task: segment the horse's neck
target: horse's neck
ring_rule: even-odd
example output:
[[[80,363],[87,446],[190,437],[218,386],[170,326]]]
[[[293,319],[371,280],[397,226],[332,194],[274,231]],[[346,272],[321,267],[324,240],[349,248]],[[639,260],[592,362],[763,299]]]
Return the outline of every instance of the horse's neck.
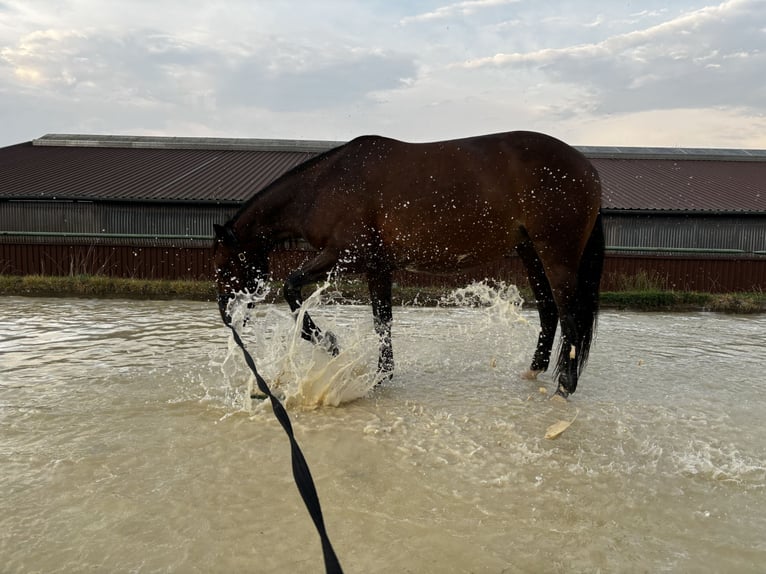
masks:
[[[276,239],[285,239],[298,235],[303,202],[301,197],[311,185],[310,179],[303,174],[295,174],[280,179],[266,189],[257,194],[237,219],[235,226],[240,228],[240,232],[246,235],[254,233],[265,233]]]

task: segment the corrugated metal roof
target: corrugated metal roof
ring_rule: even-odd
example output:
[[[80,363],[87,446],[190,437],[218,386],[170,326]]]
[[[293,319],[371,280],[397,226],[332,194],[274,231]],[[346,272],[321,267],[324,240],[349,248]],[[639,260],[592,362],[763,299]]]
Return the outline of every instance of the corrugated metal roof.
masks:
[[[237,203],[243,202],[287,171],[323,151],[343,143],[314,141],[199,138],[172,138],[66,135],[49,135],[34,141],[0,149],[0,199],[38,200],[87,200]],[[766,213],[766,150],[715,150],[671,148],[629,148],[581,147],[600,172],[604,190],[603,207],[614,210],[656,210],[682,212]]]
[[[314,151],[257,151],[192,149],[50,146],[37,146],[27,143],[0,149],[0,199],[46,199],[240,202],[262,189],[286,171],[316,155]]]
[[[687,159],[665,159],[593,158],[592,161],[598,170],[603,184],[603,206],[608,209],[629,210],[653,210],[699,212],[751,212],[766,213],[766,161],[697,160]]]

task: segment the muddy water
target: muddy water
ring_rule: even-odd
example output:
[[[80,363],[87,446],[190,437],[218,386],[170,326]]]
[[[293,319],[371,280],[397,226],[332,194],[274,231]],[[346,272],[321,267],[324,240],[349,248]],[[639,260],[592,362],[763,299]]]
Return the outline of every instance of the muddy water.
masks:
[[[285,307],[261,306],[244,334],[264,373],[285,398],[318,487],[330,535],[346,572],[762,572],[766,566],[766,403],[766,316],[741,317],[701,313],[671,315],[605,312],[599,326],[599,338],[581,386],[568,405],[547,399],[555,386],[548,376],[532,383],[516,377],[528,361],[537,330],[534,313],[498,306],[475,309],[395,308],[396,377],[388,384],[373,390],[375,355],[368,308],[321,306],[315,319],[336,331],[344,352],[333,362],[296,338]],[[321,555],[318,538],[291,479],[288,443],[265,403],[248,400],[250,379],[211,303],[2,298],[0,302],[0,567],[3,572],[321,572]],[[576,419],[557,441],[543,438],[549,424]]]

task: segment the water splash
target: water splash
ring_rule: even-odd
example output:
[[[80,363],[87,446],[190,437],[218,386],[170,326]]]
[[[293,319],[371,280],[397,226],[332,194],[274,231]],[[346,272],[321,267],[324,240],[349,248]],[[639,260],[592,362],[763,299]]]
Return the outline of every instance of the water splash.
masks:
[[[367,396],[379,381],[377,370],[378,341],[373,329],[368,305],[330,305],[338,296],[331,281],[326,281],[312,293],[297,312],[291,313],[284,305],[262,304],[268,289],[260,289],[255,293],[237,293],[227,310],[257,364],[259,371],[275,393],[288,408],[312,409],[324,406],[338,406]],[[475,358],[484,368],[491,363],[491,368],[524,355],[529,337],[518,335],[535,329],[521,313],[523,300],[515,285],[485,280],[454,290],[440,300],[440,307],[462,307],[469,313],[482,312],[483,318],[479,321],[467,321],[452,332],[435,355],[424,348],[423,353],[434,356],[438,363],[435,369],[444,370],[450,346],[462,343],[464,337],[481,337],[485,344]],[[230,337],[226,358],[219,364],[225,383],[217,394],[230,409],[250,411],[260,409],[258,400],[251,403],[250,396],[258,394],[254,378],[245,364],[240,351]],[[310,314],[323,331],[332,331],[339,339],[340,353],[334,357],[319,345],[312,345],[301,338],[300,327],[306,313]],[[421,353],[417,353],[419,362],[428,361]],[[407,359],[403,355],[402,368],[407,369]]]
[[[222,405],[228,412],[225,418],[234,412],[250,410],[250,394],[255,385],[254,377],[247,366],[240,350],[232,337],[229,333],[227,340],[227,351],[222,360],[212,355],[208,367],[222,376],[213,378],[216,384],[211,384],[207,376],[200,381],[204,394],[202,402]],[[264,281],[260,281],[253,292],[241,291],[234,293],[227,305],[225,312],[229,317],[233,328],[244,337],[254,316],[263,315],[256,305],[263,301],[270,291],[270,286]]]
[[[502,281],[490,281],[486,279],[478,282],[474,282],[463,288],[456,289],[440,299],[440,305],[455,307],[484,308],[486,316],[500,322],[516,322],[527,323],[526,319],[522,317],[521,312],[524,301],[516,285],[506,283]]]
[[[275,393],[287,407],[309,409],[321,406],[337,406],[366,396],[376,383],[376,375],[372,367],[377,347],[370,324],[340,322],[335,314],[341,307],[324,305],[327,301],[326,293],[331,284],[327,282],[318,287],[304,302],[300,310],[294,313],[279,305],[254,305],[263,301],[268,290],[258,294],[238,294],[230,303],[227,311],[253,356],[260,372]],[[221,365],[221,370],[231,389],[226,398],[228,404],[236,408],[259,409],[259,401],[250,404],[250,397],[258,394],[254,378],[247,368],[235,343],[230,338],[227,356]],[[317,316],[322,329],[340,333],[341,352],[333,358],[322,346],[311,345],[301,338],[301,325],[306,312]]]
[[[670,456],[681,475],[724,483],[729,483],[761,489],[766,488],[766,465],[762,462],[743,453],[733,444],[726,444],[711,440],[690,439],[679,449],[672,451]]]

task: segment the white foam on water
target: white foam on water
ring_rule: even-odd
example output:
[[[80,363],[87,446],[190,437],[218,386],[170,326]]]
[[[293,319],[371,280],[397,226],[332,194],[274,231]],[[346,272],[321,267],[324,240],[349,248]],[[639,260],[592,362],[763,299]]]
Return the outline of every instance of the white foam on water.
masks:
[[[227,338],[227,352],[220,362],[215,358],[210,358],[210,366],[220,371],[221,378],[214,379],[215,383],[203,382],[202,386],[204,390],[203,402],[220,403],[229,411],[249,411],[251,407],[250,398],[255,379],[245,361],[241,351],[231,335]],[[263,314],[259,305],[271,290],[267,282],[260,282],[254,292],[237,292],[229,302],[226,311],[230,317],[232,327],[238,332],[258,364],[255,346],[249,344],[247,337],[249,333],[248,325],[258,316]]]
[[[263,286],[255,293],[238,293],[229,305],[228,311],[263,377],[288,408],[314,409],[323,406],[337,406],[368,396],[378,381],[377,366],[378,340],[373,330],[370,306],[338,305],[330,304],[337,295],[331,291],[331,282],[324,282],[306,299],[297,313],[292,313],[283,305],[262,304],[269,288]],[[523,301],[515,285],[482,281],[453,291],[441,299],[441,307],[460,307],[472,314],[481,313],[480,319],[456,323],[446,335],[448,341],[426,341],[416,354],[416,361],[424,368],[434,356],[440,361],[432,367],[436,372],[448,369],[449,346],[462,346],[464,339],[486,341],[482,346],[483,355],[474,359],[476,363],[493,371],[498,364],[528,353],[529,337],[515,337],[513,331],[531,331],[535,329],[521,313]],[[260,401],[250,402],[250,394],[258,395],[257,385],[232,337],[229,338],[226,356],[217,365],[224,381],[219,387],[206,387],[204,400],[219,401],[235,411],[259,409]],[[313,345],[301,338],[300,327],[308,312],[323,331],[334,333],[338,339],[340,351],[334,358],[320,345]],[[398,339],[397,309],[394,313],[394,352],[399,358]],[[435,354],[429,350],[433,343],[447,347]],[[410,366],[405,355],[396,372]]]
[[[682,475],[745,486],[755,487],[761,489],[766,488],[766,464],[761,460],[756,460],[743,453],[733,444],[723,444],[718,441],[691,439],[681,446],[685,447],[669,454]]]
[[[259,304],[248,310],[244,297],[236,307],[244,340],[268,384],[289,409],[305,410],[346,405],[362,398],[372,398],[379,409],[390,400],[396,416],[373,416],[361,423],[362,435],[380,442],[397,441],[397,451],[414,464],[438,467],[443,463],[481,486],[498,487],[520,479],[536,487],[550,482],[562,469],[572,476],[605,478],[639,474],[648,481],[654,476],[684,476],[761,488],[766,470],[747,453],[734,448],[712,447],[707,441],[669,442],[634,431],[650,424],[657,429],[681,424],[674,409],[637,410],[615,406],[602,413],[592,403],[578,403],[582,413],[562,443],[548,443],[542,439],[547,426],[558,420],[572,420],[574,405],[555,406],[539,392],[540,382],[531,383],[518,379],[518,368],[530,358],[538,326],[522,314],[522,300],[515,286],[482,281],[450,292],[441,302],[442,309],[395,309],[393,337],[397,368],[393,381],[384,383],[379,393],[370,392],[375,388],[378,345],[368,305],[331,305],[330,284],[324,284],[308,298],[299,312],[293,315],[285,305]],[[207,398],[225,402],[227,410],[270,414],[267,402],[249,399],[256,386],[239,350],[230,339],[227,356],[219,366],[226,384],[220,389],[208,389]],[[336,333],[341,351],[336,357],[300,338],[300,324],[308,311],[322,330]],[[571,459],[565,461],[554,455],[573,438],[581,441]],[[689,432],[699,433],[701,423],[695,419],[687,424]],[[539,471],[528,477],[523,468],[533,462]],[[504,447],[498,451],[494,442],[502,440]],[[403,414],[397,404],[408,405]]]
[[[294,314],[282,305],[262,305],[251,297],[237,295],[228,308],[233,322],[254,359],[258,370],[272,390],[288,408],[312,409],[322,406],[337,406],[366,396],[376,383],[377,342],[370,319],[364,323],[344,321],[335,314],[337,310],[342,316],[344,308],[326,304],[327,298],[325,294],[330,284],[326,283],[317,288],[304,302],[300,310]],[[258,395],[257,385],[232,337],[229,342],[228,353],[221,366],[221,371],[231,390],[225,398],[230,407],[257,410],[261,408],[261,400],[250,401],[251,394]],[[340,353],[334,357],[320,345],[313,345],[301,338],[301,326],[305,313],[310,313],[324,332],[333,332],[339,337]]]
[[[522,313],[524,300],[516,286],[500,281],[483,280],[454,290],[440,300],[440,307],[458,307],[466,313],[466,320],[459,324],[456,334],[455,341],[474,349],[476,360],[475,368],[483,368],[485,362],[500,373],[516,378],[517,372],[510,373],[504,368],[512,364],[517,371],[530,361],[539,329],[537,322],[531,323]]]
[[[440,299],[440,305],[473,308],[483,308],[486,317],[492,322],[502,322],[510,324],[518,322],[524,324],[528,323],[521,313],[522,306],[524,301],[516,285],[508,284],[503,281],[491,281],[485,280],[472,283],[465,287],[455,289]]]

